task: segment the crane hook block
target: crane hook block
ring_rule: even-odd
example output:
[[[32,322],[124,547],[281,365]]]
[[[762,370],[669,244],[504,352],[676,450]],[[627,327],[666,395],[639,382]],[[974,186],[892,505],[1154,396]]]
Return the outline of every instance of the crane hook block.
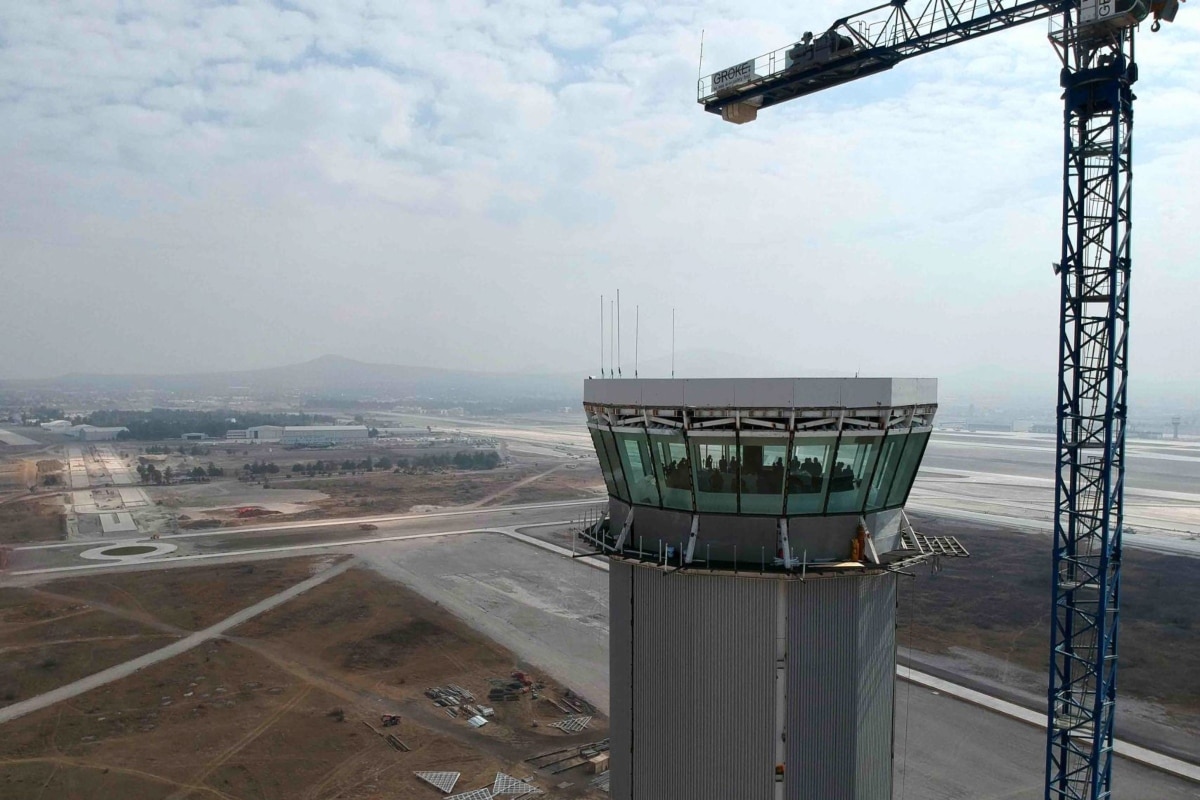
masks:
[[[1179,9],[1181,0],[1153,0],[1150,9],[1154,19],[1151,25],[1152,32],[1158,32],[1161,28],[1162,21],[1170,22],[1174,21]]]

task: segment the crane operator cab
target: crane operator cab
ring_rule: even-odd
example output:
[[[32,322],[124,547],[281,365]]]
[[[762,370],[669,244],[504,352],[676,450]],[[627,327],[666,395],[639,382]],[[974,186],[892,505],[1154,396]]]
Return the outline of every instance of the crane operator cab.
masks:
[[[1152,31],[1157,31],[1161,25],[1161,21],[1173,22],[1178,11],[1180,0],[1081,0],[1079,22],[1081,29],[1099,32],[1121,28],[1135,27],[1153,13]]]
[[[816,37],[810,32],[806,32],[801,40],[786,51],[785,72],[825,63],[850,54],[858,48],[851,38],[831,29]]]

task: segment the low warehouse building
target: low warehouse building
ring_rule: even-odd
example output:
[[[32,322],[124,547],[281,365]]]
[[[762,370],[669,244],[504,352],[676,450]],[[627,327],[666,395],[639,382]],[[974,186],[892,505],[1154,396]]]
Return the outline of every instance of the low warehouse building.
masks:
[[[76,426],[62,432],[67,435],[75,437],[83,441],[109,441],[118,439],[121,433],[130,433],[126,427],[99,427],[85,424]]]
[[[346,443],[365,442],[369,440],[369,432],[367,426],[357,425],[342,425],[338,426],[288,426],[283,429],[281,443],[286,446],[327,446]]]
[[[279,442],[285,429],[283,426],[267,425],[262,425],[249,428],[245,431],[246,436],[229,436],[233,433],[242,433],[233,431],[227,432],[227,438],[242,438],[258,442]]]

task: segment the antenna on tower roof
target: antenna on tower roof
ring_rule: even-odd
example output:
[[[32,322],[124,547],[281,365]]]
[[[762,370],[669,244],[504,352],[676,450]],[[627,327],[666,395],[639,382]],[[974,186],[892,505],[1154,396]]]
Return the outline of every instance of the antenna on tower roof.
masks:
[[[673,306],[672,311],[672,327],[671,350],[671,377],[675,378],[675,309]]]
[[[617,371],[618,377],[621,377],[621,367],[620,348],[621,344],[620,329],[620,322],[621,318],[620,313],[620,292],[618,288],[617,293],[616,307],[617,319]]]
[[[639,318],[640,314],[640,306],[635,304],[635,380],[638,376],[638,346],[640,326],[640,322]]]
[[[601,370],[600,372],[602,380],[605,376],[605,368],[603,340],[604,338],[604,319],[603,312],[604,298],[602,293],[600,296],[600,356]]]

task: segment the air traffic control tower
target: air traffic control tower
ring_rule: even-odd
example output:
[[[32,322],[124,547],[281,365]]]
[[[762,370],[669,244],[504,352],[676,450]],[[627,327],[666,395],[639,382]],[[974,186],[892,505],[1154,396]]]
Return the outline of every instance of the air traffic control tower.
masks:
[[[936,381],[921,379],[818,379],[728,380],[588,380],[583,391],[587,422],[609,492],[609,514],[580,534],[610,561],[611,794],[617,800],[891,800],[898,569],[929,557],[967,555],[952,537],[922,537],[909,524],[903,509],[928,441],[936,408]]]

